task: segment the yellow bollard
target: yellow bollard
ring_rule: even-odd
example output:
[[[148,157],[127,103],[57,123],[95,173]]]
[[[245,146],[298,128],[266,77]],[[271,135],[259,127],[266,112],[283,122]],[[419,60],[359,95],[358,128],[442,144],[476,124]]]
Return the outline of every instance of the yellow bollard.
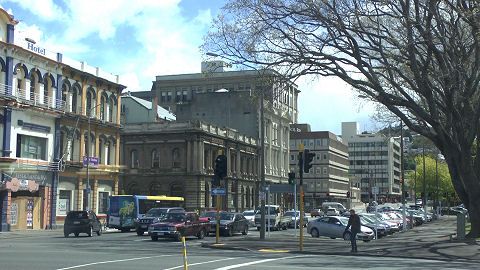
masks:
[[[186,245],[185,238],[186,237],[182,236],[183,252],[184,266],[184,270],[188,270],[187,256],[186,251]]]

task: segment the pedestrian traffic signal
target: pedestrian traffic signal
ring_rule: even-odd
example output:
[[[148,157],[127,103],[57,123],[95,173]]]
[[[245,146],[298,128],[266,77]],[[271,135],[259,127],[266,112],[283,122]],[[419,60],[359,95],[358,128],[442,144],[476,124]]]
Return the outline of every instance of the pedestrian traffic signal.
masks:
[[[347,191],[347,195],[346,193],[347,198],[350,198],[350,191]]]
[[[288,175],[288,183],[292,185],[296,184],[295,183],[295,174],[294,172],[290,172]]]
[[[311,153],[310,154],[309,149],[305,149],[304,152],[304,172],[307,173],[309,172],[310,168],[312,168],[313,164],[312,165],[313,159],[315,157],[315,153]]]
[[[227,157],[224,155],[218,155],[215,161],[215,165],[214,174],[216,176],[220,179],[222,179],[227,176]]]

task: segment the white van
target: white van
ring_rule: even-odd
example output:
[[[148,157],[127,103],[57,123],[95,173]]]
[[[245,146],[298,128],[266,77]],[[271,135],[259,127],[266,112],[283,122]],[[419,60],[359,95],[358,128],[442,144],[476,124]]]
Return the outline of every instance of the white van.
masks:
[[[322,204],[322,209],[325,213],[328,208],[333,208],[337,209],[340,213],[341,214],[347,211],[347,210],[341,203],[335,202],[325,202],[323,203]]]

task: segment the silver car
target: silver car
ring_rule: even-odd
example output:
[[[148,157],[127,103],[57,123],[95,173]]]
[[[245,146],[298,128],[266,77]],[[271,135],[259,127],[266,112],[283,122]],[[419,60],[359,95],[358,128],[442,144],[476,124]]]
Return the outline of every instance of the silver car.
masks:
[[[350,229],[345,233],[345,229],[348,223],[348,218],[344,217],[334,216],[325,216],[309,222],[307,226],[307,232],[314,237],[324,236],[329,237],[333,239],[338,238],[342,238],[345,240],[350,240],[351,234]],[[369,228],[361,225],[361,232],[357,234],[357,239],[367,242],[375,238],[374,232]]]

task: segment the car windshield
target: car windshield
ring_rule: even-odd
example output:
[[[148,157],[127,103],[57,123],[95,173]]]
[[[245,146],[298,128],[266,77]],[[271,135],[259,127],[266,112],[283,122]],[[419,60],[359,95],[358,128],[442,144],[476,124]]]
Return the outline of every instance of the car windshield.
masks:
[[[342,225],[346,226],[348,223],[348,218],[344,217],[339,217],[338,219],[342,224]]]
[[[254,216],[255,215],[255,211],[244,211],[243,214],[245,216]]]
[[[88,219],[88,213],[83,211],[78,211],[80,212],[69,212],[67,216],[68,219]]]
[[[206,212],[202,214],[201,217],[205,217],[213,219],[216,219],[217,216],[217,212]]]
[[[183,213],[167,213],[162,220],[162,221],[171,222],[184,222],[185,220],[185,214]]]
[[[296,212],[296,215],[295,214],[295,212],[293,211],[288,211],[283,215],[285,216],[289,216],[293,217],[293,216],[299,216],[299,212]]]
[[[167,209],[153,208],[152,208],[144,215],[147,217],[159,217],[165,215],[167,211]]]
[[[235,215],[231,213],[221,213],[220,216],[220,220],[233,220],[233,219]]]

